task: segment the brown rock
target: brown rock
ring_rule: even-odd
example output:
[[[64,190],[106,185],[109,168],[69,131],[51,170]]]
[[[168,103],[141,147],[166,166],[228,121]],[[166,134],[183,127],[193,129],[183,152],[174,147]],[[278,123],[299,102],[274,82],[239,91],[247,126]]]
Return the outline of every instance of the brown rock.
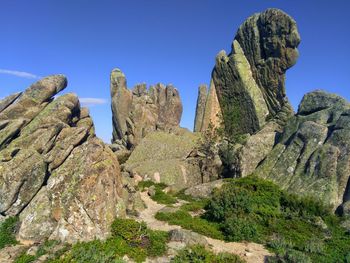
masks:
[[[214,128],[220,127],[222,120],[222,114],[215,87],[213,81],[211,81],[209,90],[207,93],[207,87],[203,84],[199,88],[196,111],[195,120],[194,132],[202,132],[206,131],[209,127]]]
[[[159,84],[150,87],[148,91],[145,84],[136,85],[132,90],[128,90],[125,75],[118,69],[114,69],[111,74],[111,92],[112,102],[113,124],[113,143],[117,144],[127,149],[132,149],[151,131],[159,130],[168,131],[178,126],[182,115],[182,106],[178,91],[171,85],[166,86]]]

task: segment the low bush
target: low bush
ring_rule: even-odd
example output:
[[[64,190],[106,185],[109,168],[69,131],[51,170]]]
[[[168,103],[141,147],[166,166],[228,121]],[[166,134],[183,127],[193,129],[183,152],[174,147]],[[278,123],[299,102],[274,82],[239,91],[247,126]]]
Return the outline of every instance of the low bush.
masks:
[[[197,212],[202,210],[206,207],[208,203],[208,199],[200,199],[202,200],[197,200],[187,203],[186,203],[183,205],[181,207],[182,210],[192,212]]]
[[[168,239],[168,233],[161,231],[154,231],[147,228],[144,222],[141,223],[131,219],[116,219],[111,226],[112,236],[105,241],[97,240],[86,242],[80,242],[72,246],[70,250],[62,256],[58,256],[48,262],[53,263],[67,263],[71,262],[80,263],[102,263],[109,262],[118,263],[125,262],[121,259],[125,254],[136,262],[144,262],[147,257],[154,257],[163,255],[166,252]]]
[[[233,241],[250,240],[254,241],[255,240],[259,240],[258,225],[253,221],[248,218],[242,218],[234,216],[230,216],[232,217],[227,218],[222,225],[221,229],[225,236],[227,241]]]
[[[138,187],[138,188],[140,191],[144,191],[145,189],[150,187],[153,186],[155,187],[155,194],[152,196],[151,197],[152,200],[160,204],[164,204],[168,205],[175,204],[177,201],[176,197],[174,197],[174,196],[164,192],[163,190],[167,187],[167,185],[162,183],[155,183],[149,180],[145,181],[143,181],[139,182]]]
[[[145,223],[141,222],[141,223],[136,221],[132,219],[124,219],[118,218],[112,223],[111,230],[112,236],[116,237],[120,237],[123,239],[127,242],[139,242],[143,237],[147,235],[147,227]]]
[[[197,245],[195,246],[188,247],[180,251],[176,257],[170,262],[175,263],[243,263],[244,261],[240,259],[237,255],[225,253],[221,253],[217,255],[216,256],[213,252],[206,250],[203,246]]]
[[[155,218],[159,220],[168,222],[169,224],[182,226],[185,229],[192,230],[195,232],[217,239],[223,239],[223,235],[219,228],[218,224],[208,221],[199,217],[193,217],[186,211],[180,209],[173,213],[168,213],[158,212],[155,217]]]
[[[164,192],[164,191],[156,187],[155,191],[155,195],[151,196],[151,199],[156,202],[160,204],[164,204],[169,205],[177,203],[177,199],[173,196]]]
[[[32,255],[30,255],[23,253],[14,260],[14,263],[29,263],[34,262],[37,258],[36,256]]]
[[[6,219],[1,223],[0,224],[0,249],[4,248],[5,246],[14,245],[18,243],[16,240],[15,236],[18,225],[18,217],[9,217]]]
[[[271,258],[269,262],[325,262],[329,263],[346,262],[350,261],[350,234],[341,226],[342,218],[332,214],[330,208],[324,205],[319,201],[310,197],[303,197],[288,193],[269,181],[253,177],[247,177],[236,179],[226,179],[226,184],[220,189],[215,190],[211,199],[203,202],[186,197],[183,192],[178,195],[188,198],[189,203],[183,206],[176,213],[158,213],[156,217],[171,224],[175,224],[202,234],[215,238],[230,241],[251,241],[265,244],[272,252],[276,253],[277,257]],[[187,212],[202,209],[205,202],[208,204],[204,205],[205,215],[193,217]]]

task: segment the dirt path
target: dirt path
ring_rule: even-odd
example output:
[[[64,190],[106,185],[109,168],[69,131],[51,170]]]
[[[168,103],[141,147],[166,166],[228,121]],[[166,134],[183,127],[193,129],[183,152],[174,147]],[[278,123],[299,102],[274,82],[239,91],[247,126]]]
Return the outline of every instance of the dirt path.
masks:
[[[169,231],[175,229],[181,229],[181,227],[179,226],[174,225],[170,225],[166,222],[160,221],[155,218],[156,213],[160,210],[166,206],[166,205],[159,204],[154,201],[148,196],[147,192],[141,192],[141,197],[145,204],[147,208],[141,212],[138,218],[136,219],[139,221],[144,221],[150,229],[156,230]]]
[[[243,243],[235,242],[227,242],[220,240],[205,237],[212,249],[215,253],[224,252],[236,254],[238,255],[248,263],[263,263],[266,256],[271,255],[271,253],[265,249],[262,245],[254,243],[242,242]],[[142,192],[141,195],[142,200],[144,201],[147,207],[144,211],[142,211],[138,219],[145,222],[150,229],[158,230],[169,231],[173,229],[181,229],[180,226],[173,225],[169,225],[168,223],[155,219],[155,214],[160,210],[165,207],[165,205],[159,204],[154,201],[148,196],[147,192]]]

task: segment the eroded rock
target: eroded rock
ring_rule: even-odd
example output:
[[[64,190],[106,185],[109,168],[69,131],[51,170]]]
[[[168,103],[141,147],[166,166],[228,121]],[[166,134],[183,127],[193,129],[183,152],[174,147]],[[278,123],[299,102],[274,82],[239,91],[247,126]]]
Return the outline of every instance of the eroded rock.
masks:
[[[79,240],[91,240],[95,238],[104,238],[108,235],[110,224],[116,216],[125,216],[125,209],[122,198],[122,184],[118,160],[112,151],[101,141],[95,136],[93,123],[86,108],[81,108],[77,96],[73,94],[66,94],[55,99],[55,95],[66,87],[67,81],[63,75],[56,75],[47,77],[35,83],[22,93],[10,96],[1,102],[0,121],[0,214],[8,216],[19,216],[21,224],[19,230],[18,238],[28,243],[38,242],[48,238],[71,242],[75,242]]]
[[[164,183],[170,186],[172,186],[177,190],[193,185],[202,183],[202,178],[199,165],[190,163],[187,158],[191,152],[196,146],[198,140],[198,136],[184,129],[180,129],[176,132],[172,132],[156,131],[148,134],[134,150],[127,161],[124,165],[124,170],[129,172],[131,174],[139,174],[144,180],[149,179],[157,183]]]
[[[149,133],[157,130],[168,131],[178,127],[182,113],[182,105],[179,94],[176,88],[171,85],[164,86],[163,84],[158,84],[147,89],[145,84],[136,85],[131,91],[127,87],[127,83],[125,75],[118,69],[113,69],[110,79],[111,83],[112,110],[113,116],[113,143],[120,146],[120,149],[132,149]]]
[[[212,72],[212,86],[215,88],[226,129],[233,134],[253,134],[261,130],[268,121],[273,120],[281,126],[294,114],[286,96],[285,85],[285,72],[296,63],[298,52],[297,48],[300,42],[300,38],[295,21],[283,11],[276,9],[267,9],[267,10],[249,17],[240,27],[234,39],[231,52],[227,55],[225,51],[220,51],[216,58],[216,64]],[[195,130],[199,131],[201,126],[199,120],[202,115],[203,107],[197,107],[198,111],[196,118]],[[202,105],[204,91],[200,91],[198,101]],[[203,118],[206,122],[210,122],[210,114]]]
[[[331,205],[334,209],[339,208],[350,199],[349,185],[350,163],[350,104],[340,97],[334,94],[330,94],[323,91],[315,91],[305,95],[299,107],[298,113],[288,121],[287,125],[282,135],[277,144],[258,167],[254,174],[274,181],[283,188],[287,189],[293,192],[306,195],[311,195],[325,202],[325,204]]]

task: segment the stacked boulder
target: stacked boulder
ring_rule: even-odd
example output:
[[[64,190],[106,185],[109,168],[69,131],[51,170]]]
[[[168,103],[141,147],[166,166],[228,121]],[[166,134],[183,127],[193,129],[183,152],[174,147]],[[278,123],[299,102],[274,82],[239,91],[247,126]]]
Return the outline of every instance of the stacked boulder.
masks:
[[[95,136],[93,122],[86,108],[81,108],[77,96],[73,94],[67,94],[54,98],[56,94],[67,87],[67,79],[62,75],[55,75],[44,78],[35,83],[23,92],[12,95],[0,101],[0,213],[2,217],[13,216],[19,216],[21,225],[19,229],[18,238],[30,242],[37,242],[48,238],[71,242],[79,240],[91,240],[95,238],[104,238],[108,235],[110,226],[115,217],[125,214],[121,197],[122,186],[118,161],[112,151],[100,140]]]

